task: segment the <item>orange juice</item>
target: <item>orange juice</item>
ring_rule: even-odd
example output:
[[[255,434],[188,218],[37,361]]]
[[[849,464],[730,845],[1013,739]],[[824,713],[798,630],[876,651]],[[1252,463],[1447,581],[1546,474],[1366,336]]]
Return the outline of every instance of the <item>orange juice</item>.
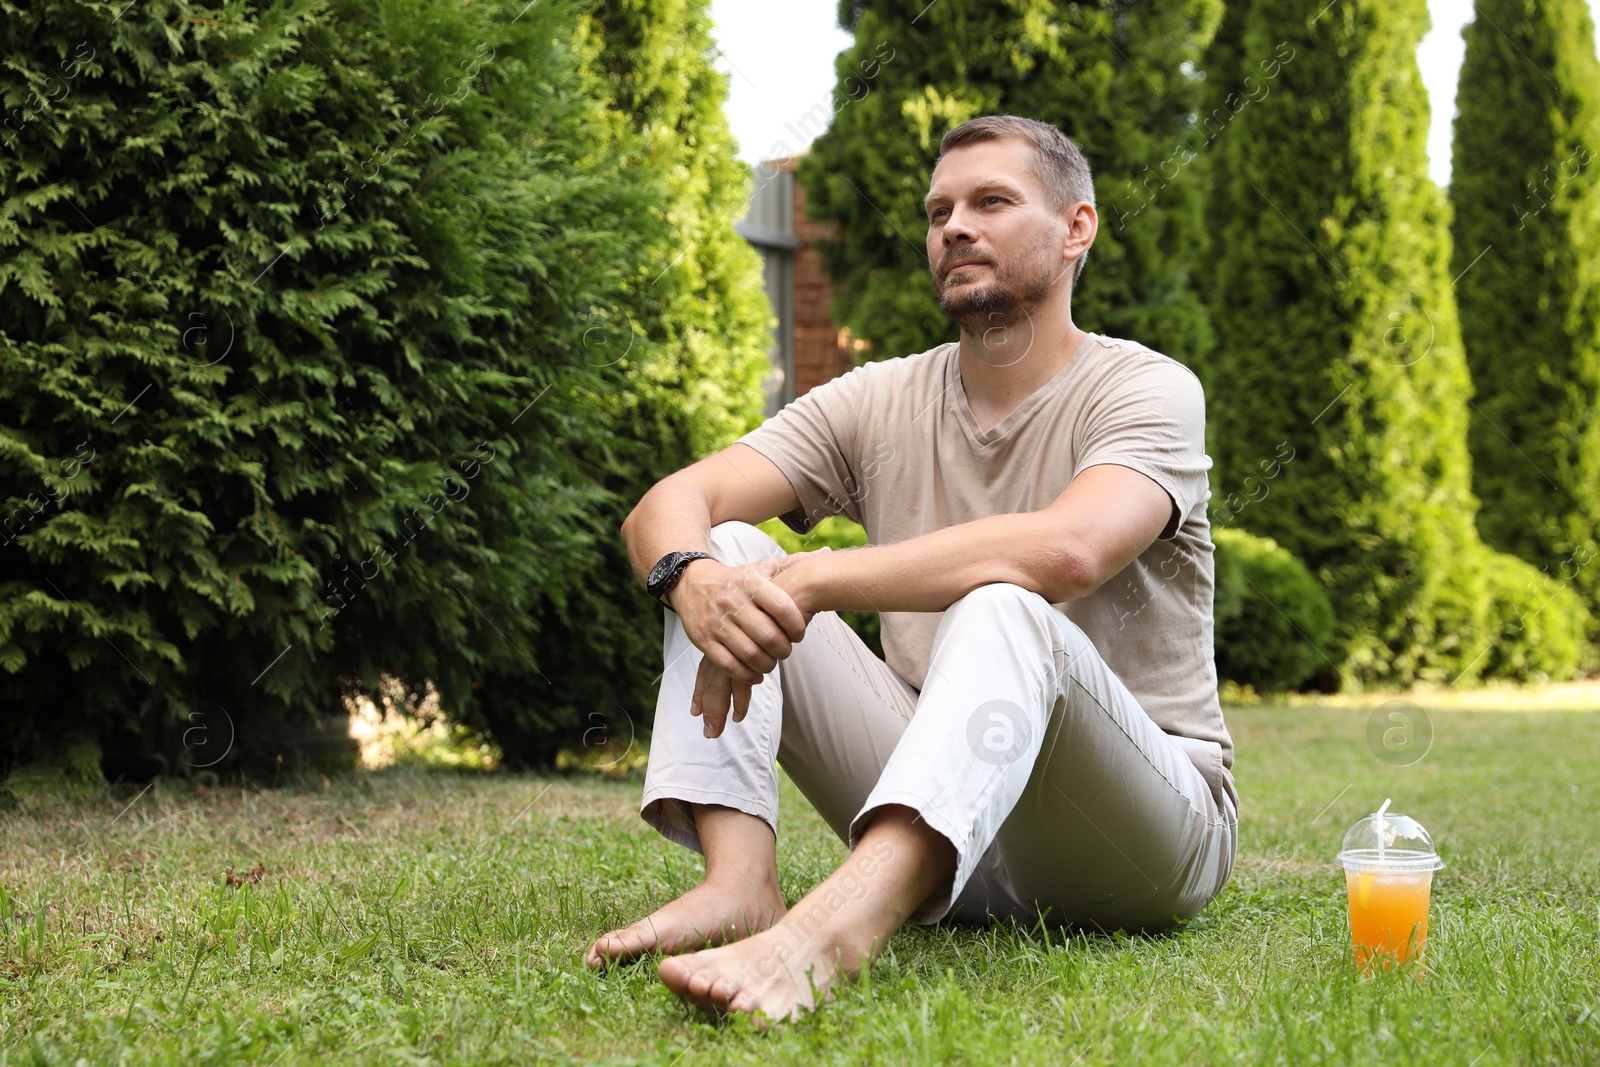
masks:
[[[1375,871],[1346,869],[1351,930],[1356,961],[1363,966],[1381,961],[1386,969],[1415,955],[1420,959],[1426,939],[1432,871]]]

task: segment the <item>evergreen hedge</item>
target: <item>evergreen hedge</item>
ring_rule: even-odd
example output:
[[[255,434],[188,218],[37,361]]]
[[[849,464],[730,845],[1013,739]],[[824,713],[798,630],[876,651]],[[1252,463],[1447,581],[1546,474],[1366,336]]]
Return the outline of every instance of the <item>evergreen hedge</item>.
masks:
[[[834,320],[873,344],[874,359],[916,353],[953,338],[957,331],[938,308],[928,276],[922,201],[944,132],[980,114],[1009,112],[1055,124],[1081,145],[1093,170],[1101,227],[1074,294],[1074,317],[1084,328],[1139,340],[1202,372],[1211,336],[1204,306],[1194,292],[1203,186],[1191,173],[1200,82],[1190,71],[1221,15],[1221,0],[1109,6],[1031,0],[1003,5],[974,0],[909,5],[889,0],[854,0],[840,5],[841,24],[856,40],[835,62],[840,86],[825,114],[796,117],[801,129],[831,121],[798,169],[812,217],[840,222],[841,238],[822,245],[825,267],[835,285]]]
[[[647,202],[628,205],[636,248],[626,244],[610,256],[626,265],[619,290],[607,300],[593,299],[581,314],[581,356],[586,367],[625,383],[608,398],[606,420],[626,461],[609,464],[599,482],[612,491],[597,503],[593,520],[607,534],[597,544],[599,561],[563,602],[541,606],[539,625],[565,633],[569,652],[534,675],[516,663],[482,681],[467,718],[493,733],[511,765],[545,763],[561,741],[574,744],[574,735],[557,736],[549,730],[548,693],[562,693],[569,709],[557,722],[580,721],[579,747],[614,746],[646,734],[654,710],[661,655],[661,609],[640,592],[618,530],[632,504],[657,480],[726,445],[759,423],[766,402],[760,381],[769,367],[772,311],[763,287],[761,257],[733,228],[748,207],[750,180],[723,113],[727,79],[714,69],[709,0],[590,0],[582,27],[620,151],[615,164],[654,191]]]
[[[1201,58],[1199,106],[1194,118],[1196,153],[1191,172],[1184,178],[1201,186],[1204,209],[1209,218],[1228,218],[1239,209],[1226,201],[1232,187],[1220,178],[1227,166],[1219,146],[1242,113],[1271,89],[1284,57],[1280,54],[1248,58],[1242,55],[1245,20],[1250,5],[1246,2],[1224,3],[1223,15]],[[1201,227],[1198,244],[1202,261],[1213,266],[1195,273],[1195,289],[1209,311],[1217,303],[1218,274],[1214,264],[1223,251],[1215,225]],[[1200,375],[1208,399],[1220,388],[1212,378],[1209,360]],[[1214,455],[1215,420],[1207,419],[1207,454]]]
[[[1334,625],[1333,609],[1320,583],[1298,559],[1269,538],[1257,537],[1237,529],[1223,528],[1213,531],[1215,574],[1214,617],[1215,659],[1219,682],[1230,681],[1263,692],[1280,692],[1300,686],[1323,662],[1321,649],[1326,645]]]
[[[1469,428],[1474,490],[1483,503],[1478,522],[1486,541],[1553,574],[1565,572],[1593,611],[1600,611],[1600,317],[1600,72],[1589,9],[1581,0],[1480,0],[1475,20],[1465,28],[1466,50],[1458,88],[1451,189],[1455,244],[1452,262],[1467,357],[1477,392]]]
[[[1219,338],[1210,403],[1218,494],[1246,493],[1252,500],[1238,518],[1245,529],[1274,539],[1308,565],[1330,594],[1337,623],[1327,652],[1339,669],[1318,671],[1319,688],[1472,680],[1483,675],[1494,615],[1523,608],[1496,599],[1511,592],[1491,584],[1490,571],[1512,562],[1487,550],[1476,534],[1466,439],[1469,381],[1451,292],[1447,206],[1426,175],[1427,106],[1414,53],[1428,21],[1423,0],[1349,0],[1308,19],[1301,7],[1275,0],[1250,5],[1238,54],[1244,64],[1288,46],[1295,56],[1279,70],[1274,89],[1239,116],[1219,143],[1218,273],[1214,319]],[[1295,456],[1263,481],[1263,466],[1286,449]]]
[[[267,721],[337,712],[341,695],[393,676],[468,719],[484,711],[473,686],[515,701],[523,728],[507,755],[539,762],[598,715],[620,720],[650,707],[660,623],[616,561],[616,521],[658,468],[689,461],[694,429],[638,444],[619,428],[693,423],[634,382],[666,357],[649,344],[623,360],[595,357],[596,329],[660,316],[663,298],[637,282],[662,270],[661,176],[627,165],[639,152],[597,74],[584,14],[564,1],[294,0],[284,3],[0,3],[0,101],[31,109],[0,156],[0,494],[10,524],[0,551],[0,698],[9,720],[0,760],[23,760],[88,739],[134,770],[184,769],[183,724],[224,717],[248,737]]]
[[[591,18],[600,52],[597,61],[611,96],[610,106],[632,136],[628,165],[650,175],[660,191],[651,208],[655,223],[641,271],[631,278],[633,343],[641,353],[630,394],[642,419],[634,431],[653,442],[646,452],[656,479],[723,447],[760,423],[766,402],[761,382],[769,369],[774,316],[763,285],[761,256],[733,227],[749,208],[750,169],[737,159],[737,146],[723,111],[728,79],[715,69],[710,0],[607,0],[594,4]],[[587,339],[594,361],[621,358],[626,340],[596,332]]]

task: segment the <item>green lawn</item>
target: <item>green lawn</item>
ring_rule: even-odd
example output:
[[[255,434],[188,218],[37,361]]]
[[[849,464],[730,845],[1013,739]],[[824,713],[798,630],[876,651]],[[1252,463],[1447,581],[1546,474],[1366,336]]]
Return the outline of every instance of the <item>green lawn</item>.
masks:
[[[560,1062],[884,1064],[1303,1063],[1580,1064],[1600,1059],[1600,712],[1435,712],[1433,748],[1413,766],[1391,767],[1369,750],[1364,709],[1233,709],[1243,810],[1240,865],[1225,892],[1185,933],[1159,938],[1046,935],[1012,926],[911,928],[899,934],[868,980],[804,1022],[765,1035],[689,1011],[657,984],[649,962],[600,977],[582,968],[579,955],[598,931],[644,912],[697,880],[697,858],[654,837],[634,815],[637,783],[394,770],[281,789],[225,788],[197,797],[179,782],[76,801],[30,802],[0,814],[0,1063],[419,1063]],[[1341,874],[1331,863],[1346,827],[1388,797],[1432,830],[1448,866],[1436,877],[1426,979],[1353,974]],[[779,861],[791,901],[839,861],[843,849],[788,786]],[[228,888],[223,873],[266,866],[258,885]]]

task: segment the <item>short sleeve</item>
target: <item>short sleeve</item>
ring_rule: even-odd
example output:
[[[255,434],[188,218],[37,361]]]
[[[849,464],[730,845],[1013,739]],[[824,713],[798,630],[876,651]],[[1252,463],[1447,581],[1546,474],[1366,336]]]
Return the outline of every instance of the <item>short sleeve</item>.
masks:
[[[1209,498],[1208,472],[1213,462],[1205,452],[1205,399],[1201,383],[1190,370],[1170,358],[1154,355],[1120,372],[1093,401],[1080,424],[1073,477],[1089,466],[1112,463],[1140,471],[1163,488],[1174,502],[1174,512],[1159,538],[1172,539],[1188,516]]]
[[[790,528],[803,535],[824,517],[839,514],[861,522],[856,450],[866,390],[866,375],[864,366],[813,388],[738,440],[768,458],[787,477],[799,500],[799,508],[781,517]]]

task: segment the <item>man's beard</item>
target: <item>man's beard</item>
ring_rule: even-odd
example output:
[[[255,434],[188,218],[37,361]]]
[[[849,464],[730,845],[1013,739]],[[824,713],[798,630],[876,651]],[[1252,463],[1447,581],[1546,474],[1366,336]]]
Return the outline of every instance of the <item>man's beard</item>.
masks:
[[[988,330],[1011,327],[1029,315],[1048,295],[1052,286],[1064,273],[1061,265],[1045,253],[1056,244],[1053,235],[1045,234],[1013,261],[1015,268],[1010,270],[986,258],[993,277],[986,281],[964,282],[940,288],[935,276],[936,295],[942,311],[968,335],[981,336]],[[971,253],[957,246],[944,257],[952,261],[967,258]]]

